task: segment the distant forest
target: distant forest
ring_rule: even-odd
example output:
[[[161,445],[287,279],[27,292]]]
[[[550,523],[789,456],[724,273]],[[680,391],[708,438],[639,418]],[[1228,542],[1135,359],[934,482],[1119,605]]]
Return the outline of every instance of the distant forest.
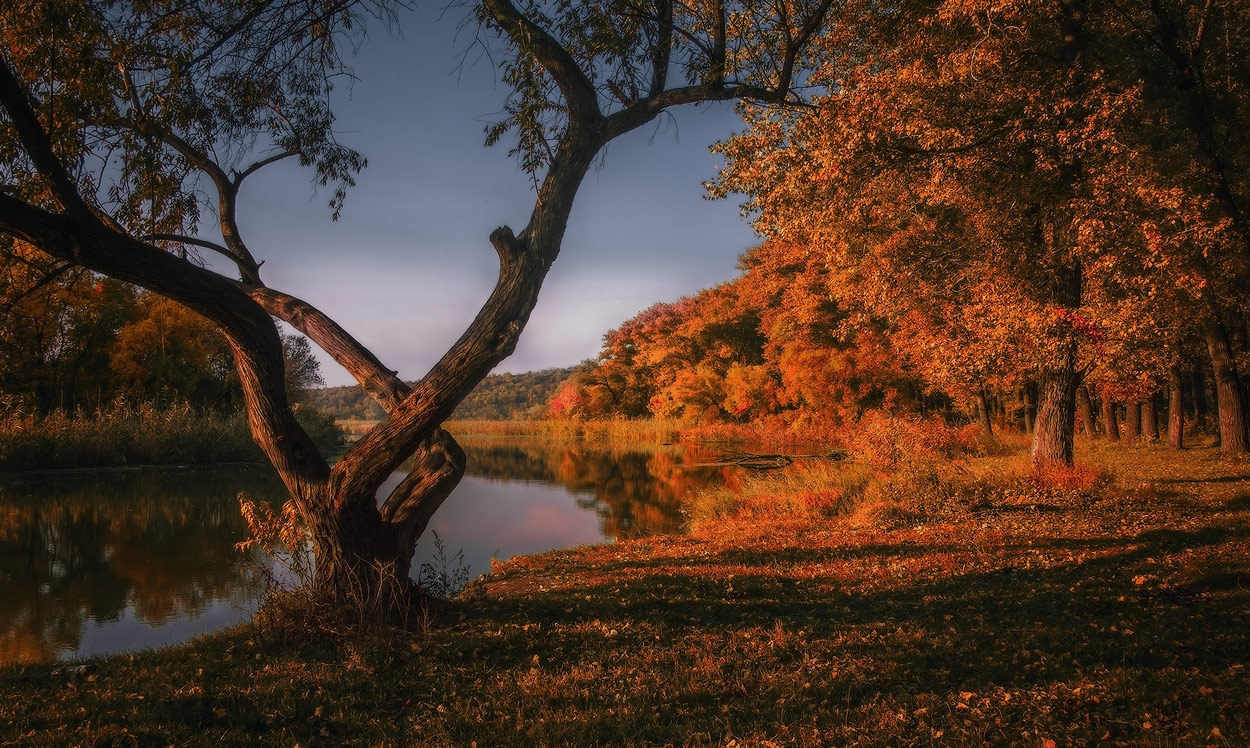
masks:
[[[584,368],[583,367],[555,368],[519,374],[504,373],[490,375],[476,387],[454,412],[454,419],[519,420],[541,418],[547,414],[547,404],[564,381]],[[358,385],[313,389],[306,397],[306,404],[337,419],[378,420],[384,413],[377,403],[367,397]]]

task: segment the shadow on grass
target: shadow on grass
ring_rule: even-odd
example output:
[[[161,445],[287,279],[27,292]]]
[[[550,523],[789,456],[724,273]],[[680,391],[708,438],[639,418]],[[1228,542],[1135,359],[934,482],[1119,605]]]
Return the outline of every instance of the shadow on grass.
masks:
[[[718,745],[747,736],[757,745],[1042,745],[1044,736],[1062,745],[1200,744],[1217,727],[1226,746],[1247,743],[1250,591],[1241,574],[1250,528],[1234,525],[1181,530],[1152,529],[1127,538],[1055,538],[985,547],[970,560],[968,545],[907,543],[771,552],[737,549],[661,562],[613,562],[586,572],[602,582],[489,598],[463,621],[378,648],[238,646],[249,634],[213,638],[169,656],[141,655],[136,664],[104,663],[98,683],[53,683],[0,673],[0,694],[22,694],[21,734],[0,733],[0,744],[35,733],[32,744],[117,743],[147,745],[220,743],[454,745]],[[574,555],[538,573],[577,573]]]
[[[1243,624],[1250,604],[1250,578],[1233,571],[1209,570],[1177,585],[1164,581],[1178,558],[1247,542],[1247,528],[1206,527],[1191,531],[1157,529],[1120,541],[1054,541],[1029,547],[1080,550],[1126,547],[1122,552],[1041,568],[1003,568],[898,582],[878,591],[854,592],[821,578],[790,578],[773,570],[726,579],[687,573],[679,566],[630,579],[628,564],[609,585],[493,601],[488,617],[506,624],[591,622],[600,626],[561,626],[542,638],[523,637],[481,642],[483,659],[505,670],[524,670],[534,658],[557,655],[544,672],[554,674],[602,651],[604,627],[620,631],[616,650],[648,652],[657,636],[672,643],[666,655],[676,672],[698,673],[705,660],[743,649],[743,636],[768,639],[771,632],[789,632],[790,645],[761,648],[756,658],[728,658],[720,670],[665,699],[665,706],[700,723],[723,725],[726,734],[753,734],[776,718],[776,699],[802,695],[794,718],[820,729],[819,705],[833,703],[843,721],[876,712],[859,727],[866,730],[881,711],[925,712],[935,700],[950,710],[949,694],[1014,693],[1019,701],[994,704],[991,742],[1016,742],[1041,724],[1064,730],[1074,745],[1108,739],[1113,744],[1197,739],[1216,723],[1245,735],[1246,714],[1197,697],[1224,682],[1233,695],[1249,693],[1243,665],[1250,660],[1250,629]],[[650,710],[653,701],[642,693],[626,696],[616,729],[658,743],[683,741],[679,725],[658,725]],[[865,547],[853,556],[882,562],[949,551],[951,547],[886,546]],[[761,563],[756,553],[729,551],[692,564],[690,568]],[[772,563],[797,564],[820,562],[821,551],[792,551],[774,556]],[[1039,708],[1027,696],[1059,692],[1066,698]],[[886,728],[877,742],[890,745],[901,734]],[[728,694],[737,694],[734,709],[727,715],[720,708]],[[1096,695],[1093,705],[1071,695],[1082,688]],[[543,738],[555,743],[568,736],[553,727]],[[452,729],[452,735],[473,736],[469,722]],[[849,557],[837,548],[824,554],[825,560]]]

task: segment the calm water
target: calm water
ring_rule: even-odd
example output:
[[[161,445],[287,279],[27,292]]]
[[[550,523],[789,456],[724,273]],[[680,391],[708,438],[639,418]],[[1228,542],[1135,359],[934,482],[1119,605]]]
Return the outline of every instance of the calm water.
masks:
[[[248,618],[262,587],[234,545],[246,535],[235,498],[239,492],[278,504],[285,498],[281,484],[266,466],[92,471],[6,476],[0,485],[0,664],[45,661],[164,645]],[[442,540],[450,573],[464,566],[472,577],[490,570],[490,560],[589,543],[681,530],[680,502],[694,486],[726,481],[730,468],[690,467],[709,458],[674,447],[652,452],[602,450],[466,440],[462,443],[469,457],[468,474],[429,525]],[[439,566],[429,531],[419,545],[414,574],[424,562]],[[397,472],[382,492],[403,478]]]

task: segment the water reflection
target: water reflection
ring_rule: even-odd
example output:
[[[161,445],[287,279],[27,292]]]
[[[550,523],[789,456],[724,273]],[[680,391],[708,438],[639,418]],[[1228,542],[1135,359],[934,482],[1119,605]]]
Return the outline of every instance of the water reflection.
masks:
[[[581,446],[530,445],[469,438],[460,440],[468,458],[467,475],[503,481],[535,481],[560,486],[577,497],[578,505],[596,513],[601,521],[602,539],[622,539],[646,535],[679,532],[681,528],[680,503],[695,486],[720,484],[733,477],[733,468],[706,466],[717,454],[692,447],[672,446],[647,450],[639,448],[611,450]]]
[[[247,618],[262,587],[234,546],[246,533],[235,497],[239,492],[280,504],[285,494],[279,481],[266,465],[211,468],[96,471],[10,475],[0,480],[0,664],[36,662],[172,643]],[[597,541],[680,531],[680,502],[693,486],[726,481],[732,469],[689,466],[710,458],[678,449],[605,451],[586,448],[465,439],[469,474],[431,522],[451,555],[463,549],[463,562],[474,576],[489,570],[489,560]],[[422,540],[414,570],[434,556],[429,538]]]
[[[246,617],[245,604],[260,592],[233,547],[246,533],[235,497],[240,490],[261,498],[281,497],[281,485],[268,469],[250,466],[225,469],[98,471],[23,476],[0,483],[0,663],[32,662],[127,648],[109,645],[119,637],[148,645],[168,640],[152,632],[177,627],[183,638]],[[185,625],[192,621],[203,621],[203,627]]]
[[[734,468],[706,466],[718,453],[687,447],[613,449],[486,438],[461,438],[468,460],[466,478],[433,518],[428,529],[439,535],[448,556],[462,555],[448,564],[447,573],[464,564],[472,576],[489,571],[491,559],[505,560],[513,556],[591,543],[682,531],[681,501],[697,486],[722,484],[737,477]],[[423,563],[437,562],[432,533],[427,533],[418,545],[414,571]],[[384,493],[404,476],[399,472],[383,488]]]

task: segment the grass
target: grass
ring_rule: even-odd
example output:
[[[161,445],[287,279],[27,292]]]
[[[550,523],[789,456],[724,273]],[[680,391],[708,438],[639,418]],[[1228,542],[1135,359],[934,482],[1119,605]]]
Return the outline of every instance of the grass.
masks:
[[[944,458],[892,496],[907,516],[858,512],[870,490],[836,510],[751,516],[732,507],[700,523],[690,537],[659,537],[524,557],[497,566],[485,584],[485,596],[452,604],[422,628],[369,642],[297,641],[247,626],[177,648],[97,660],[94,674],[53,674],[53,665],[0,669],[0,745],[395,745],[984,746],[1239,746],[1250,742],[1250,464],[1221,461],[1213,451],[1083,445],[1080,458],[1088,468],[1071,475],[1034,476],[1014,455]],[[752,507],[762,507],[770,481],[778,499],[833,479],[813,469],[805,478],[785,473],[754,482]],[[864,487],[886,478],[865,464]]]
[[[522,436],[540,439],[561,440],[580,440],[599,443],[653,443],[674,442],[679,439],[682,427],[682,421],[659,419],[623,419],[591,420],[547,419],[527,421],[449,421],[443,426],[455,436]]]

